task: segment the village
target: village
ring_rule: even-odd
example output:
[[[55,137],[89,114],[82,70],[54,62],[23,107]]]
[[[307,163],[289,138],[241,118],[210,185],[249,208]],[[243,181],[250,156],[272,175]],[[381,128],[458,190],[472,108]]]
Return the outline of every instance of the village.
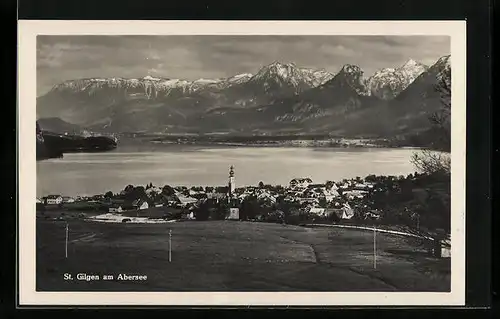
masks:
[[[344,220],[372,221],[382,219],[381,211],[374,202],[377,193],[386,193],[389,189],[398,188],[398,181],[403,181],[415,176],[385,177],[368,176],[364,178],[345,179],[341,181],[329,181],[322,183],[316,183],[310,178],[294,178],[285,186],[274,186],[261,182],[255,186],[236,187],[234,166],[230,167],[227,186],[207,187],[195,186],[191,187],[181,186],[172,187],[168,185],[161,187],[156,186],[151,183],[145,186],[128,185],[120,192],[115,194],[111,192],[92,196],[78,196],[74,198],[57,194],[37,199],[37,211],[43,212],[51,210],[64,211],[79,211],[83,214],[88,212],[118,216],[123,216],[122,221],[130,221],[130,217],[143,217],[153,219],[198,220],[223,219],[277,222],[293,224],[304,222],[338,222]]]

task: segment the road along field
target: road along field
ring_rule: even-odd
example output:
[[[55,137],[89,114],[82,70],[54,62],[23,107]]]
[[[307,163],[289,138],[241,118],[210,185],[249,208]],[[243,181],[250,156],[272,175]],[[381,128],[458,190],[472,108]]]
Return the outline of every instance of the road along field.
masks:
[[[376,265],[374,261],[373,232],[345,229],[308,228],[295,226],[265,223],[229,221],[195,221],[161,224],[98,223],[75,219],[69,221],[67,259],[65,255],[66,221],[58,221],[37,219],[37,291],[438,291],[445,292],[450,290],[450,260],[430,258],[415,240],[387,234],[377,234],[376,253]],[[171,262],[169,262],[169,230],[172,234]],[[105,280],[104,275],[113,276]]]

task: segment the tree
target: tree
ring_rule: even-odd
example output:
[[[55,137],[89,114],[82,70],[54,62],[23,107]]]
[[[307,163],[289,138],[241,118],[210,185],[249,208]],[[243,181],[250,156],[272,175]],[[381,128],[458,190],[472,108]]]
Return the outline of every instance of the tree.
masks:
[[[264,188],[264,184],[261,180],[258,185],[259,188]]]
[[[134,189],[134,186],[130,184],[126,186],[124,190],[125,193],[128,193]]]
[[[219,203],[216,208],[211,215],[212,219],[219,220],[224,220],[229,210],[229,204],[226,202],[224,201]]]
[[[106,197],[104,198],[112,198],[113,197],[113,193],[111,191],[107,191],[109,192],[106,192],[104,196]]]
[[[430,175],[435,174],[450,175],[451,169],[451,159],[448,153],[439,152],[427,149],[419,152],[412,153],[411,162],[419,172]]]
[[[125,194],[125,199],[133,201],[133,200],[142,199],[146,200],[148,197],[146,193],[145,188],[142,186],[137,186]]]
[[[169,185],[165,185],[162,189],[162,194],[163,194],[167,196],[171,196],[175,194],[175,190],[170,186]]]
[[[376,175],[372,174],[365,177],[365,179],[366,182],[369,182],[373,183],[377,181],[377,179]]]
[[[450,70],[445,70],[434,89],[440,94],[441,100],[441,108],[430,116],[429,120],[434,131],[433,136],[434,140],[430,148],[413,154],[411,161],[418,171],[425,174],[442,174],[446,176],[450,175],[451,165],[450,153],[451,147],[451,77]]]
[[[207,201],[203,201],[195,210],[195,216],[196,220],[208,220],[210,213],[211,208],[212,208],[209,202]]]
[[[255,217],[259,212],[261,208],[259,203],[256,197],[254,196],[249,196],[244,199],[244,200],[241,205],[241,209],[240,214],[241,219],[250,219],[255,218]]]
[[[206,193],[210,193],[214,191],[214,187],[208,186],[207,187],[206,185],[205,190]]]
[[[227,193],[229,189],[228,188],[227,186],[217,186],[215,189],[217,193]]]
[[[440,134],[436,137],[437,143],[433,144],[437,150],[445,151],[449,152],[451,144],[451,79],[450,68],[444,71],[435,88],[441,97],[441,103],[442,107],[436,112],[432,114],[429,118],[431,122],[437,129]]]

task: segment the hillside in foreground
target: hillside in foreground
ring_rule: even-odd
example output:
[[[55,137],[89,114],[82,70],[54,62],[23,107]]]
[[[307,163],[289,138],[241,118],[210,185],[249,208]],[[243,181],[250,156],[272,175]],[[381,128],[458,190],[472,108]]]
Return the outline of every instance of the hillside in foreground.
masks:
[[[70,237],[67,260],[64,256],[64,222],[37,220],[37,290],[48,291],[272,291],[450,291],[449,261],[429,258],[413,243],[381,233],[378,237],[377,269],[373,269],[373,236],[371,232],[347,230],[313,229],[275,224],[221,221],[171,223],[167,226],[151,224],[140,225],[96,223],[69,221]],[[148,280],[136,281],[63,281],[63,273],[97,275],[112,274],[145,275]],[[172,262],[168,263],[168,229],[172,229]]]

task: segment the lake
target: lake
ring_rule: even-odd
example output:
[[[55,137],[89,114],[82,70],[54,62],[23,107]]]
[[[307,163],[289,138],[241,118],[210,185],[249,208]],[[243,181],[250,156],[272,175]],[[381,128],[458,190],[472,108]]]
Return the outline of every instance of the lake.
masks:
[[[52,194],[59,194],[71,196],[101,194],[107,191],[120,192],[127,184],[144,185],[151,183],[160,187],[166,184],[174,186],[220,186],[227,185],[229,167],[234,164],[236,186],[257,185],[261,180],[266,184],[275,184],[287,185],[293,177],[309,177],[316,183],[322,183],[328,180],[336,181],[346,178],[365,177],[370,174],[383,175],[406,175],[415,171],[409,160],[415,149],[355,148],[250,147],[217,147],[175,146],[136,148],[119,147],[113,151],[101,153],[81,153],[65,154],[63,158],[37,161],[37,197]]]

